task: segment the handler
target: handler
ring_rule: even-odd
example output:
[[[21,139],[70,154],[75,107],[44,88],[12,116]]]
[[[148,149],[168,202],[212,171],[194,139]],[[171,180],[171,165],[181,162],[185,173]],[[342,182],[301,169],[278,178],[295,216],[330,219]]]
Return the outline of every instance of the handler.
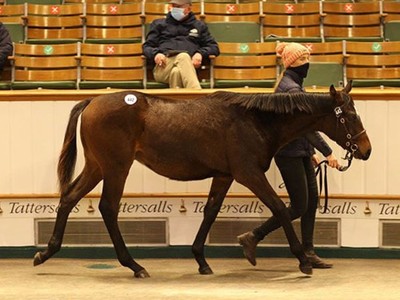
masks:
[[[301,228],[302,242],[305,252],[311,263],[313,268],[331,268],[332,264],[324,262],[314,251],[313,235],[315,222],[315,218],[319,196],[316,175],[313,167],[319,163],[319,159],[315,152],[314,147],[324,155],[328,161],[329,166],[333,168],[339,167],[338,162],[331,149],[318,132],[311,132],[303,137],[297,138],[282,148],[274,157],[283,179],[290,199],[290,205],[287,209],[292,220],[301,217]],[[310,53],[308,49],[302,45],[297,43],[280,43],[276,49],[277,55],[280,56],[285,69],[277,83],[275,88],[275,92],[281,92],[294,93],[305,92],[303,85],[303,81],[307,76],[309,65],[309,59]],[[277,229],[281,226],[277,218],[273,216],[264,223],[252,231],[238,236],[238,241],[243,247],[244,255],[252,265],[256,265],[256,246],[266,235]]]
[[[200,68],[202,64],[207,63],[210,55],[219,56],[219,51],[218,44],[209,32],[207,25],[204,22],[197,20],[191,9],[191,0],[170,0],[171,10],[167,14],[166,18],[161,19],[157,19],[152,22],[143,47],[143,53],[150,62],[154,61],[155,65],[153,72],[156,81],[164,83],[168,83],[171,88],[184,88],[201,89],[197,74],[196,69]]]

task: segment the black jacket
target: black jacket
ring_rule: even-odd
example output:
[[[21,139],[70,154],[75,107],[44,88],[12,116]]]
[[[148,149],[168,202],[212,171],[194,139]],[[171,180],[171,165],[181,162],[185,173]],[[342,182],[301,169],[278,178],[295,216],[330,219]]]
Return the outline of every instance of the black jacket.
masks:
[[[169,12],[166,17],[166,18],[154,20],[150,25],[150,29],[146,37],[146,41],[142,46],[143,52],[149,62],[153,62],[157,53],[162,53],[167,55],[170,50],[186,51],[191,57],[198,51],[203,57],[203,63],[208,60],[209,55],[219,56],[219,51],[218,44],[209,32],[207,25],[203,22],[196,19],[195,15],[191,12],[188,17],[188,18],[180,22],[175,20]]]
[[[326,157],[332,153],[332,150],[322,137],[318,132],[311,132],[302,137],[298,138],[290,142],[278,151],[277,156],[296,157],[307,157],[312,156],[315,152],[314,147],[319,151]],[[275,92],[285,92],[292,93],[305,92],[302,86],[303,79],[299,75],[293,71],[287,68],[279,84],[275,90]]]
[[[4,24],[0,22],[0,71],[2,71],[4,66],[8,59],[8,56],[12,55],[13,47],[11,37],[7,29],[4,25]]]

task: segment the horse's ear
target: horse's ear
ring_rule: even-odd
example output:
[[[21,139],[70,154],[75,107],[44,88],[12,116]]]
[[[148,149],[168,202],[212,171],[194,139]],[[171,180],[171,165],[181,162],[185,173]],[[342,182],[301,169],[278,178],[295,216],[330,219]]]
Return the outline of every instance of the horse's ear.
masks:
[[[343,90],[343,92],[346,92],[344,93],[349,94],[352,88],[352,80],[349,80],[347,84]]]
[[[330,86],[330,94],[334,97],[336,94],[336,90],[333,84]]]

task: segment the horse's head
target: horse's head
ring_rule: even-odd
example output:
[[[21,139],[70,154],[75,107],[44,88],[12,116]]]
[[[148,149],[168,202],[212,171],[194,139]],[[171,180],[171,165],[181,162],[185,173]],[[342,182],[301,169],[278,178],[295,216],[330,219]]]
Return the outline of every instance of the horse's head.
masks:
[[[330,88],[330,94],[335,100],[335,104],[334,113],[336,117],[336,125],[335,136],[332,137],[339,145],[351,153],[356,158],[366,160],[369,158],[371,151],[371,144],[365,129],[364,128],[361,120],[355,108],[354,102],[352,98],[349,94],[352,88],[352,81],[350,81],[342,91],[337,91],[332,84]]]

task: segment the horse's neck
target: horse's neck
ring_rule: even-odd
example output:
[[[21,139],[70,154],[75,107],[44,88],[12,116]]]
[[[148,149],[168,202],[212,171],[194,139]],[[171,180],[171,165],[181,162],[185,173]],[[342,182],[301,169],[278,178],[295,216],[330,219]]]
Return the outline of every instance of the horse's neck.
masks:
[[[282,115],[279,119],[278,123],[282,130],[280,132],[280,144],[285,144],[294,139],[303,135],[308,132],[317,131],[325,131],[325,125],[326,118],[328,114],[313,114],[297,113],[293,115]]]

